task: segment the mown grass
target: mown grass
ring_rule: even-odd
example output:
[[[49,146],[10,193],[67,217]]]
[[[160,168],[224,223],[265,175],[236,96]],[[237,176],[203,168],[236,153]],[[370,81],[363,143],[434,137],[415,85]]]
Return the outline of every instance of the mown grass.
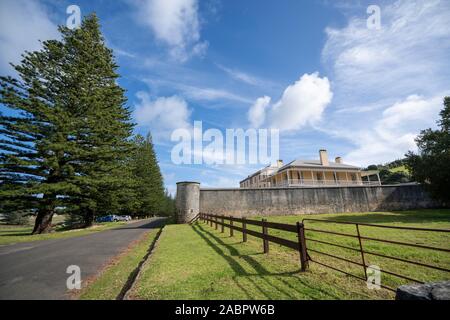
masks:
[[[144,269],[133,293],[136,299],[390,299],[394,296],[392,292],[385,290],[368,290],[365,282],[311,262],[308,272],[300,273],[298,252],[270,243],[270,254],[262,254],[262,240],[249,236],[247,243],[242,243],[241,233],[235,231],[234,237],[229,237],[228,229],[223,233],[201,222],[192,226],[186,225],[175,225],[167,226],[161,237],[150,262]],[[450,229],[450,210],[421,210],[420,211],[373,213],[316,215],[309,217],[324,220],[335,220],[431,228]],[[387,245],[370,241],[363,241],[364,249],[446,267],[450,266],[449,254],[427,251],[420,249]],[[450,248],[449,234],[416,232],[402,232],[392,229],[373,229],[361,226],[361,233],[367,236]],[[436,270],[425,269],[417,266],[409,266],[404,263],[366,255],[366,263],[379,265],[382,270],[389,270],[426,281],[449,279],[449,275]],[[361,257],[359,253],[310,241],[308,247],[361,262]],[[310,253],[312,258],[356,274],[363,277],[363,269],[341,261]],[[306,235],[308,238],[334,242],[352,247],[359,247],[357,240],[337,237],[308,231]],[[320,222],[304,221],[307,227],[314,223],[315,228],[325,229],[355,234],[355,226],[339,225]],[[286,223],[293,223],[309,216],[271,216],[267,220]],[[394,287],[405,282],[382,273],[382,284]],[[270,234],[297,241],[296,235],[292,233],[270,230]]]
[[[151,229],[150,231],[145,233],[144,236],[135,242],[123,253],[114,259],[100,274],[97,278],[92,281],[84,288],[81,291],[78,298],[84,300],[116,300],[122,292],[122,290],[133,275],[135,270],[146,255],[152,243],[155,239],[159,229]]]
[[[41,240],[56,239],[72,237],[84,235],[89,234],[95,232],[102,231],[119,227],[127,223],[125,222],[106,222],[108,223],[95,224],[91,227],[83,229],[79,229],[67,230],[60,228],[56,228],[54,232],[45,234],[31,235],[33,227],[29,225],[22,226],[0,225],[0,245],[4,245],[22,242],[34,241]]]
[[[413,211],[353,214],[327,215],[316,215],[308,218],[321,220],[347,222],[364,223],[382,225],[450,230],[450,210],[417,210]],[[401,245],[387,243],[371,240],[361,240],[364,251],[390,256],[449,269],[450,265],[450,253]],[[367,226],[359,226],[360,235],[368,237],[441,248],[450,249],[450,233],[442,232],[414,231],[394,229],[378,228]],[[380,267],[382,271],[398,273],[409,278],[425,282],[450,279],[450,275],[448,272],[436,270],[366,253],[364,257],[366,265],[375,265]],[[361,248],[357,238],[339,236],[307,230],[305,234],[308,239],[314,239],[306,242],[308,248],[341,257],[361,263],[363,258],[359,252],[313,241],[314,240],[324,241],[357,249]],[[304,222],[306,228],[325,230],[353,235],[357,235],[356,225],[350,225],[308,220],[306,216]],[[363,268],[319,253],[309,251],[310,256],[315,260],[334,266],[361,277],[365,277]],[[395,288],[412,281],[383,273],[382,278],[383,285]],[[288,216],[286,217],[268,217],[269,221],[288,223],[294,223],[299,220],[299,216]],[[271,229],[269,233],[276,236],[293,240],[297,239],[295,234]]]

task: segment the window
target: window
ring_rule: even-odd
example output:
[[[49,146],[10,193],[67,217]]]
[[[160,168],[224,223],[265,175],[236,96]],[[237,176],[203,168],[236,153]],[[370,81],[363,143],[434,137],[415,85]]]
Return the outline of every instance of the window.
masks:
[[[357,177],[355,173],[352,173],[351,176],[351,178],[353,182],[357,181]]]

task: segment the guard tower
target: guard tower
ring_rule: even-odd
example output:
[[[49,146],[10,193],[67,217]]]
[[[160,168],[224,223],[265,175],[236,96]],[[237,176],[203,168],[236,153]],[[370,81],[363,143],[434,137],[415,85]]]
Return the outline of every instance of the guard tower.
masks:
[[[196,182],[191,182],[188,181],[184,182],[177,182],[176,207],[176,222],[180,224],[184,223],[188,223],[195,219],[199,213],[200,187],[200,183]]]

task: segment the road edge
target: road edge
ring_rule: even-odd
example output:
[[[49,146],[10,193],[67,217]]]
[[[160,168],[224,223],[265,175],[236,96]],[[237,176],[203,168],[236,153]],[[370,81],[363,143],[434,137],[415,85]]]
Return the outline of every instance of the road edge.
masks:
[[[132,300],[130,296],[133,291],[136,284],[140,278],[143,267],[149,263],[151,256],[159,241],[161,235],[164,229],[165,225],[163,225],[159,230],[156,235],[154,239],[149,247],[147,254],[146,254],[138,265],[136,269],[131,273],[129,279],[122,289],[118,296],[117,295],[116,300]]]

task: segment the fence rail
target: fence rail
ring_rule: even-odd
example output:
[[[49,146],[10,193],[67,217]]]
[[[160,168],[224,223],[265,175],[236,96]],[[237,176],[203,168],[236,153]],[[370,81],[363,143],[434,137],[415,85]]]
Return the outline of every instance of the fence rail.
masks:
[[[271,183],[270,186],[275,187],[286,187],[293,186],[291,187],[302,186],[306,187],[327,186],[379,186],[382,184],[378,181],[352,180],[322,180],[300,179],[290,179],[282,181],[275,183]]]
[[[250,220],[243,218],[239,218],[228,216],[221,216],[201,213],[199,216],[201,221],[209,223],[211,227],[215,227],[216,230],[220,224],[222,233],[225,227],[229,228],[230,236],[233,236],[233,231],[235,230],[241,232],[243,237],[243,242],[247,242],[247,234],[263,240],[263,247],[264,253],[269,253],[269,241],[298,251],[300,255],[301,270],[304,271],[308,268],[308,259],[306,253],[306,247],[303,224],[299,222],[295,225],[271,222],[268,222],[265,218],[260,221],[256,220]],[[295,233],[297,234],[298,240],[297,242],[290,240],[274,236],[268,233],[269,228]],[[246,228],[249,225],[257,226],[261,227],[261,232]],[[234,222],[240,223],[241,226],[234,225]],[[225,221],[229,221],[228,225]]]
[[[269,242],[275,243],[282,246],[295,250],[299,252],[301,271],[307,271],[310,262],[318,264],[361,280],[368,281],[367,268],[370,267],[366,262],[367,255],[375,256],[398,261],[423,267],[450,273],[450,269],[426,263],[414,261],[394,256],[371,251],[364,248],[363,241],[372,241],[386,243],[393,245],[414,247],[427,250],[450,253],[450,249],[419,244],[369,237],[361,234],[360,226],[374,228],[395,229],[399,230],[450,233],[450,230],[382,225],[378,225],[365,223],[357,223],[338,221],[306,218],[295,224],[289,224],[269,222],[265,219],[260,220],[253,220],[228,216],[200,213],[198,218],[216,229],[221,225],[221,232],[224,232],[224,228],[228,228],[231,236],[237,231],[242,233],[243,242],[247,242],[247,234],[263,240],[263,247],[264,253],[269,253]],[[363,268],[364,272],[364,277],[353,274],[334,266],[312,258],[309,254],[309,252],[343,261]],[[361,261],[354,261],[338,255],[332,254],[308,247],[308,242],[314,242],[329,246],[343,248],[354,252],[358,252],[360,256]],[[350,238],[358,240],[358,248],[349,247],[341,244],[323,240],[320,240],[305,236],[305,230],[311,233],[328,234],[335,236]],[[346,233],[314,228],[308,227],[315,222],[346,225],[353,225],[355,228],[355,234]],[[269,234],[269,229],[275,229],[295,233],[298,241],[294,241],[275,236]],[[383,269],[383,272],[392,276],[418,283],[424,282],[399,273]],[[261,227],[261,232],[256,231],[248,228],[248,225]],[[396,289],[381,284],[381,287],[393,291]],[[240,226],[234,224],[236,223],[240,224]]]

